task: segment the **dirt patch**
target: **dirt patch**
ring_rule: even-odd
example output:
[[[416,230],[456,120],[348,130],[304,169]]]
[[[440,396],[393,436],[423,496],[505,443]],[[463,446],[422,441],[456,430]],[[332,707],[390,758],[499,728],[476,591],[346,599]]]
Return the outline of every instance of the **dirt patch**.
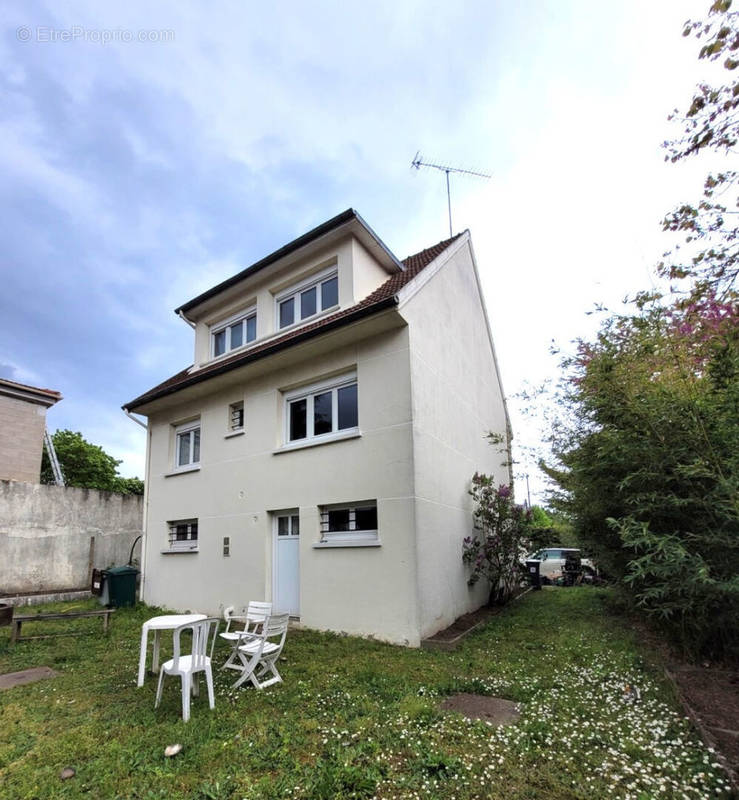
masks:
[[[57,677],[58,673],[48,667],[31,668],[17,672],[0,675],[0,690],[9,689],[14,687],[31,683],[48,678]]]
[[[423,645],[428,644],[432,646],[453,643],[458,639],[484,623],[501,612],[507,606],[484,606],[477,610],[459,617],[448,627],[423,640]],[[527,591],[529,587],[522,587],[510,600],[514,600]]]
[[[686,703],[714,739],[735,775],[739,772],[739,672],[735,670],[681,665],[671,667],[670,673]]]
[[[498,607],[484,606],[476,611],[464,615],[458,618],[447,628],[438,632],[428,639],[428,641],[448,642],[453,640],[477,626],[485,622],[500,612],[502,607]]]
[[[459,693],[445,698],[440,705],[440,709],[458,712],[470,719],[482,720],[496,726],[513,724],[519,720],[520,716],[518,704],[501,698],[468,693]]]

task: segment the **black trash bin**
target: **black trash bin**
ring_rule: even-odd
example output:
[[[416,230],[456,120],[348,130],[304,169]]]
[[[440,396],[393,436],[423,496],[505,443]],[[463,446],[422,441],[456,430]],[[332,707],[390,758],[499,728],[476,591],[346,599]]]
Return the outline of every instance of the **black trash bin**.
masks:
[[[532,559],[526,561],[526,569],[532,586],[535,590],[539,590],[542,588],[541,583],[540,569],[541,561]]]
[[[104,571],[105,583],[107,588],[108,604],[115,607],[134,606],[136,599],[136,582],[139,570],[131,566],[122,566],[118,567],[113,567]]]

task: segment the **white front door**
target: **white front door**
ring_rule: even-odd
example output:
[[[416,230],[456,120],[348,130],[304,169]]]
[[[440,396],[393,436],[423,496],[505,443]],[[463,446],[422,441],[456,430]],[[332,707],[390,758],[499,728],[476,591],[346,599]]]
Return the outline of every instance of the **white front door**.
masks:
[[[279,513],[275,515],[274,538],[273,608],[275,613],[288,613],[294,616],[299,616],[300,612],[299,597],[299,516],[297,511]]]

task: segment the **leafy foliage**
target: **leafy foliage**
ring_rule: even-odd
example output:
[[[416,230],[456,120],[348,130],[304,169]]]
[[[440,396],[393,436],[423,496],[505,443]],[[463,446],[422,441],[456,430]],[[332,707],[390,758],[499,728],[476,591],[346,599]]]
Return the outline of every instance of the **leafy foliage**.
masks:
[[[81,433],[68,430],[58,430],[52,436],[55,451],[63,473],[66,485],[71,486],[96,489],[126,494],[144,494],[144,482],[137,478],[125,478],[117,475],[117,469],[121,462],[109,455],[100,447],[86,441]],[[53,473],[48,455],[44,447],[41,472],[41,483],[54,483]]]
[[[530,524],[528,532],[528,542],[532,552],[539,549],[558,545],[569,546],[577,546],[577,541],[574,536],[571,522],[562,514],[554,510],[547,510],[537,505],[532,505],[530,509]]]
[[[463,539],[463,561],[472,568],[468,584],[472,587],[482,576],[491,583],[489,603],[503,604],[511,598],[520,580],[520,559],[527,546],[527,536],[530,526],[530,512],[514,503],[510,486],[504,485],[496,486],[492,476],[476,473],[473,477],[471,494],[475,501],[474,524],[479,534]]]
[[[622,581],[633,604],[655,618],[689,652],[726,656],[739,652],[739,519],[739,306],[736,288],[739,238],[735,215],[721,203],[737,188],[737,172],[725,171],[707,176],[701,201],[694,206],[682,205],[665,220],[665,230],[684,232],[693,256],[681,261],[679,247],[657,271],[671,282],[667,294],[652,291],[639,294],[631,311],[607,318],[594,342],[579,341],[576,355],[565,360],[566,382],[561,398],[564,414],[552,436],[557,462],[544,470],[560,486],[554,501],[573,516],[579,541],[593,551],[603,570]],[[727,153],[739,140],[739,85],[735,80],[718,88],[701,85],[683,119],[683,137],[666,145],[672,162],[704,152]],[[739,65],[733,54],[739,49],[739,16],[726,0],[713,3],[707,22],[688,23],[685,33],[705,39],[699,58],[714,60],[724,57],[724,68],[732,72]]]
[[[671,280],[693,278],[689,292],[695,296],[710,294],[722,297],[727,289],[734,284],[739,270],[739,239],[736,221],[739,205],[737,193],[739,174],[734,170],[721,170],[707,174],[700,200],[696,203],[682,203],[664,218],[663,230],[683,234],[691,257],[686,261],[679,249],[669,254],[667,260],[659,265],[658,273]],[[739,135],[739,80],[733,77],[723,85],[699,84],[685,113],[675,110],[671,118],[681,121],[683,128],[682,135],[673,141],[665,142],[666,159],[675,162],[706,153],[733,156]],[[716,0],[711,5],[707,20],[687,22],[682,35],[704,40],[698,59],[720,63],[732,77],[739,66],[739,11],[732,11],[732,0]]]

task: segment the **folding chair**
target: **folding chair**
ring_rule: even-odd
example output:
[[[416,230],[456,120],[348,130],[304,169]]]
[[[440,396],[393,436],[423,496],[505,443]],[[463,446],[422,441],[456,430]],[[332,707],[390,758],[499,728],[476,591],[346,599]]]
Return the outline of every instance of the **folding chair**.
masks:
[[[233,685],[232,688],[240,687],[247,679],[259,690],[283,680],[276,666],[276,662],[284,647],[289,621],[289,614],[278,614],[269,616],[259,633],[248,633],[242,634],[242,641],[236,647],[242,674]],[[272,676],[263,680],[268,675]]]
[[[272,609],[272,602],[250,601],[244,615],[235,615],[233,605],[224,609],[224,618],[226,622],[226,630],[218,635],[232,645],[232,651],[227,661],[220,669],[232,669],[241,670],[242,666],[238,662],[237,646],[244,634],[255,633],[265,622],[271,613]],[[232,625],[236,628],[236,623],[243,623],[243,627],[239,630],[232,629]]]

